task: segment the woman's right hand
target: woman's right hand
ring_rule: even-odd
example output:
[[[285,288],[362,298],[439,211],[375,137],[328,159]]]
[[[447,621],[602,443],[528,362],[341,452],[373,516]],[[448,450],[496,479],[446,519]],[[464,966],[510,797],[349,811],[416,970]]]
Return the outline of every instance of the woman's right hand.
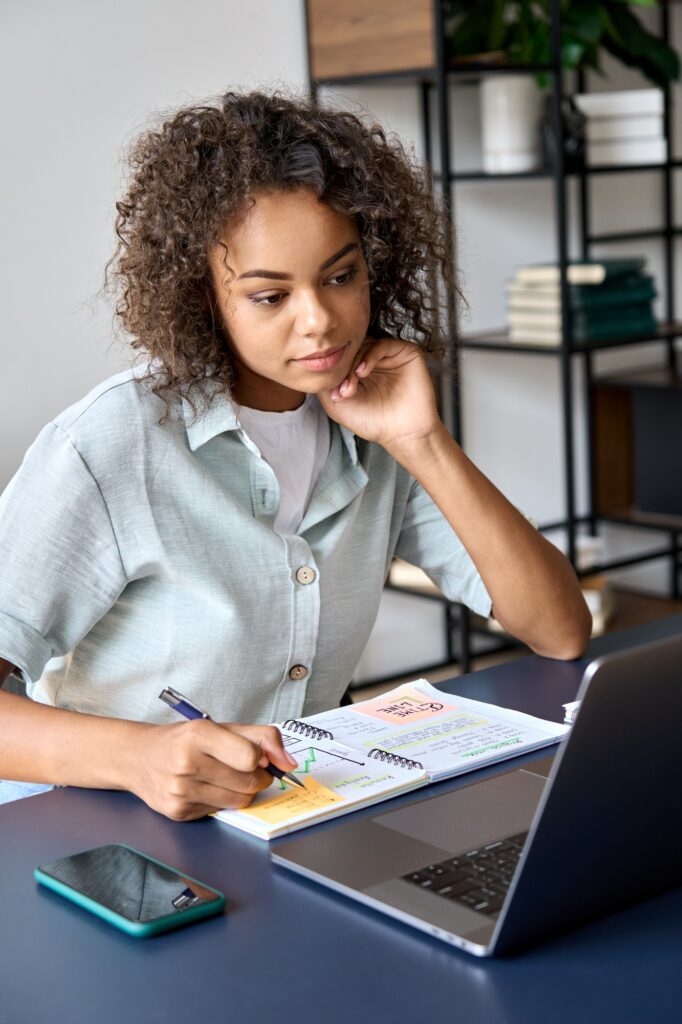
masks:
[[[273,776],[264,769],[268,762],[287,772],[298,764],[285,750],[279,730],[273,726],[221,724],[204,718],[170,725],[146,725],[136,730],[132,776],[127,787],[155,810],[176,821],[184,821],[199,818],[220,809],[246,807],[257,793],[266,788],[273,782]]]

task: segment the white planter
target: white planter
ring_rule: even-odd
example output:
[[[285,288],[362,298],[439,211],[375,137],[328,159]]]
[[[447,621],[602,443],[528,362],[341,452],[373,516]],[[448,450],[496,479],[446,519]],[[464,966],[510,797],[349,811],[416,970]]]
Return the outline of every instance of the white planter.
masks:
[[[541,105],[541,93],[534,79],[528,76],[500,74],[483,79],[480,90],[483,156],[483,170],[489,173],[509,173],[536,170],[540,165],[538,125]]]

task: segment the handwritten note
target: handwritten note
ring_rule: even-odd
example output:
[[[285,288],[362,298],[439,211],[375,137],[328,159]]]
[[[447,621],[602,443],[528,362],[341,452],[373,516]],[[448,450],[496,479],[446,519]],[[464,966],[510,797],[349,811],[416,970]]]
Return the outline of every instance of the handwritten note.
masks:
[[[418,721],[438,716],[457,709],[453,703],[425,698],[425,695],[415,688],[404,687],[390,695],[394,699],[389,699],[385,696],[366,701],[354,706],[353,710],[359,713],[372,716],[389,724],[401,725],[407,721]]]
[[[343,798],[311,777],[306,776],[305,789],[289,788],[271,797],[266,793],[262,795],[250,806],[240,811],[240,815],[248,815],[275,826],[298,815],[319,810],[321,811],[335,804],[345,802]]]

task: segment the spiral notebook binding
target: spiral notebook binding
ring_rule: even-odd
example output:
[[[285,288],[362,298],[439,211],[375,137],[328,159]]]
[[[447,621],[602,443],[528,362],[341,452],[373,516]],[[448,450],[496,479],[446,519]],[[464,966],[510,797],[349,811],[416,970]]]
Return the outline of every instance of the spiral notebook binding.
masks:
[[[373,748],[368,752],[368,757],[392,764],[401,767],[422,770],[424,766],[421,762],[404,757],[379,748]]]
[[[324,739],[333,740],[333,735],[329,730],[322,729],[299,720],[291,720],[284,721],[282,728],[288,731],[299,734],[312,739],[320,740]]]

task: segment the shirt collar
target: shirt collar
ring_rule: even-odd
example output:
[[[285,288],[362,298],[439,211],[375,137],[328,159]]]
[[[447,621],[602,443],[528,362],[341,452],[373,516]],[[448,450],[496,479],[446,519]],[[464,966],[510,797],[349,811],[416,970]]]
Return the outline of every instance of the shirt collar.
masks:
[[[191,406],[185,398],[182,399],[182,407],[190,449],[194,451],[220,433],[241,429],[235,404],[221,391],[214,395],[209,408],[194,414]],[[340,433],[352,465],[358,465],[358,455],[355,435],[347,427],[339,426]]]
[[[355,435],[347,428],[339,425],[339,429],[344,443],[352,464],[357,466],[358,460],[358,455]]]
[[[225,394],[220,392],[213,395],[211,403],[209,407],[195,414],[186,398],[182,398],[182,407],[190,449],[194,451],[217,435],[232,430],[239,429],[239,423],[235,406]]]

